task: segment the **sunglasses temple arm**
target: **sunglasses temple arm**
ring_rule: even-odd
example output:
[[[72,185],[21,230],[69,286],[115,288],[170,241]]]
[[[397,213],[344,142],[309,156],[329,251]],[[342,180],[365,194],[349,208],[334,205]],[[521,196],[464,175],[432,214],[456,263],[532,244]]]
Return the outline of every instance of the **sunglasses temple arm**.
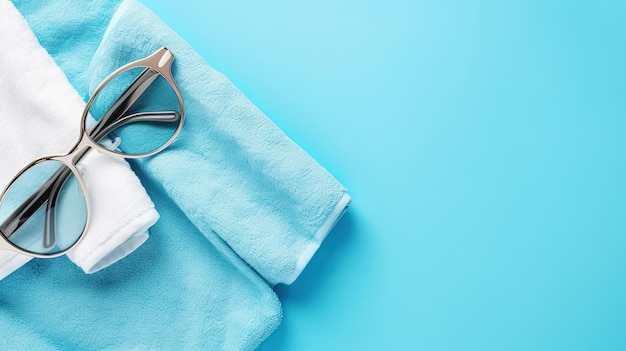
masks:
[[[103,137],[109,133],[103,133],[103,130],[107,128],[125,115],[128,110],[139,98],[155,80],[159,74],[158,72],[149,68],[145,68],[129,86],[118,98],[101,118],[96,123],[92,129],[88,133],[94,140]]]
[[[50,192],[55,181],[56,175],[60,173],[58,170],[57,172],[15,210],[7,218],[0,226],[0,230],[7,239],[11,237],[30,217],[34,215],[43,204],[39,199],[44,199],[49,198]]]
[[[117,129],[129,124],[137,122],[154,122],[169,123],[178,122],[180,118],[180,114],[175,111],[159,111],[157,112],[143,112],[129,115],[117,120],[106,128],[102,130],[102,135],[108,135]],[[93,140],[97,142],[102,138],[98,138]]]
[[[70,170],[66,168],[62,168],[63,173],[58,176],[51,186],[51,191],[48,197],[45,214],[44,234],[43,241],[43,249],[52,249],[56,244],[56,210],[60,192],[63,186],[71,174]]]

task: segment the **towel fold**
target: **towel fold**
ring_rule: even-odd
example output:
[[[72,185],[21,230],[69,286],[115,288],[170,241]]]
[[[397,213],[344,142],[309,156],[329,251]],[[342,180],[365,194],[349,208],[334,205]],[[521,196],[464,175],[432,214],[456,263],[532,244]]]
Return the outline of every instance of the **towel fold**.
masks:
[[[0,5],[0,35],[3,41],[0,47],[0,136],[0,159],[2,163],[0,170],[0,186],[3,190],[22,167],[40,157],[67,152],[78,141],[82,112],[85,104],[68,81],[65,75],[39,43],[22,16],[9,1],[1,0]],[[148,238],[148,228],[157,221],[158,215],[152,202],[136,176],[124,160],[90,151],[81,162],[91,201],[90,224],[82,242],[67,255],[87,273],[93,273],[110,265],[132,252]],[[0,280],[30,260],[29,256],[7,251],[0,251]]]

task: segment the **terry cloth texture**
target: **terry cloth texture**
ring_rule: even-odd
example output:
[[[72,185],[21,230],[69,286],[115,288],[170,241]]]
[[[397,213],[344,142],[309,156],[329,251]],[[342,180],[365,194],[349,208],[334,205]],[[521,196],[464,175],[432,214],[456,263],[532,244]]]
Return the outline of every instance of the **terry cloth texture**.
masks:
[[[94,276],[72,276],[63,260],[36,260],[1,283],[0,301],[10,301],[11,306],[1,309],[0,324],[16,321],[28,326],[39,343],[49,343],[58,348],[67,348],[250,349],[257,347],[280,323],[281,309],[271,285],[281,282],[290,283],[296,278],[351,200],[345,189],[322,167],[286,136],[220,73],[215,71],[186,43],[144,6],[134,1],[93,1],[86,7],[82,1],[55,0],[38,4],[27,1],[14,1],[42,45],[63,70],[74,87],[85,101],[104,77],[121,65],[149,54],[161,46],[167,46],[175,55],[173,74],[181,89],[187,110],[186,123],[177,140],[165,151],[151,158],[131,162],[159,211],[162,219],[151,229],[151,239],[134,254],[112,267]],[[9,340],[0,338],[1,346],[16,347],[25,339]]]

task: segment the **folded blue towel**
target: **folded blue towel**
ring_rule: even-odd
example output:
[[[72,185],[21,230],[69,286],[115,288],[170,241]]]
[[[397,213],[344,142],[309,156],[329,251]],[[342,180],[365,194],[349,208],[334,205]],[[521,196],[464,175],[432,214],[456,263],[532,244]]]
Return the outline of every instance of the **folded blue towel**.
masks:
[[[344,187],[279,129],[221,74],[212,69],[194,50],[150,11],[136,1],[125,1],[118,8],[115,2],[95,3],[85,10],[82,2],[57,0],[43,7],[33,5],[26,1],[17,4],[43,45],[66,73],[71,82],[86,99],[104,77],[126,62],[146,56],[161,46],[167,46],[176,56],[173,69],[186,102],[187,116],[185,128],[169,151],[139,162],[139,177],[152,177],[163,185],[169,195],[203,233],[215,232],[271,284],[292,282],[350,201]],[[113,13],[110,23],[102,19]],[[66,33],[81,33],[69,38]]]
[[[187,119],[183,131],[171,147],[157,156],[134,163],[134,167],[161,214],[161,219],[151,231],[151,239],[133,255],[111,268],[93,276],[82,276],[62,259],[48,261],[36,260],[0,283],[0,324],[12,325],[17,320],[31,330],[22,337],[0,338],[0,346],[18,348],[31,340],[27,335],[37,335],[39,342],[62,348],[163,348],[248,349],[256,347],[280,322],[281,308],[269,284],[293,282],[350,201],[345,189],[327,172],[287,137],[222,75],[212,69],[180,38],[147,9],[135,1],[96,1],[87,6],[76,0],[54,0],[44,3],[14,1],[42,44],[65,72],[76,89],[86,99],[103,77],[128,61],[146,56],[160,46],[166,46],[176,55],[173,70],[186,103]]]
[[[113,70],[125,62],[146,56],[161,46],[166,46],[175,53],[176,57],[173,69],[186,102],[187,118],[185,128],[169,152],[140,161],[140,176],[150,177],[159,182],[170,196],[204,234],[214,232],[226,241],[238,254],[270,283],[292,283],[304,265],[298,261],[310,259],[310,244],[318,246],[320,237],[326,234],[350,201],[344,187],[290,139],[235,88],[227,78],[209,67],[195,51],[142,5],[133,1],[124,1],[119,7],[89,65],[90,86],[92,90]]]

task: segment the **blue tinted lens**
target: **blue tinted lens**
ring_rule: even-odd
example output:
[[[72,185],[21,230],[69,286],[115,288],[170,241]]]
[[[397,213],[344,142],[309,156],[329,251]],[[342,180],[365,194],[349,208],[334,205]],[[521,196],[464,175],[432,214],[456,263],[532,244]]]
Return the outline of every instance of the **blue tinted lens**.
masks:
[[[164,77],[153,69],[142,67],[137,67],[122,72],[113,77],[94,97],[88,113],[92,118],[87,120],[85,128],[88,132],[91,139],[107,148],[113,145],[117,148],[117,152],[123,155],[138,155],[150,153],[162,147],[172,140],[182,121],[180,117],[181,111],[180,103],[174,89]]]
[[[18,177],[7,190],[0,204],[0,233],[14,245],[25,251],[38,254],[51,255],[63,252],[72,247],[80,238],[86,226],[87,220],[87,206],[86,199],[81,186],[72,170],[62,163],[54,160],[46,160],[34,164]]]

